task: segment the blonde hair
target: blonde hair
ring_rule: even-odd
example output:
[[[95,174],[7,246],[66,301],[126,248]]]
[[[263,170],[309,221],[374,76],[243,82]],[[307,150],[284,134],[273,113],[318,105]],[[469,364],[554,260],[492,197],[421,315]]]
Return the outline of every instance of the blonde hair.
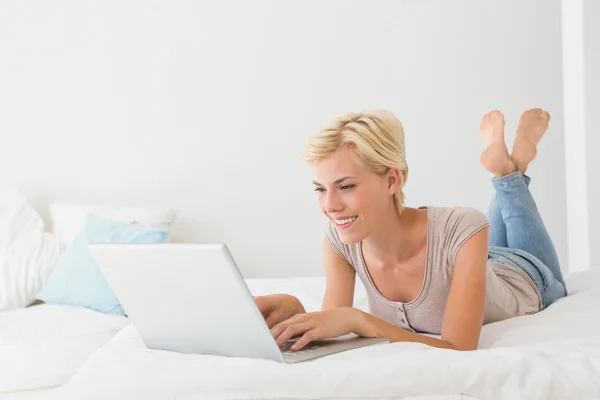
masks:
[[[345,146],[349,147],[363,164],[382,177],[392,168],[397,168],[400,173],[400,183],[394,196],[394,204],[399,215],[403,212],[405,196],[402,190],[407,180],[408,174],[408,168],[405,158],[404,129],[400,121],[391,112],[384,110],[375,110],[359,113],[350,113],[334,119],[323,129],[309,138],[306,151],[302,158],[306,162],[310,163],[326,157]]]

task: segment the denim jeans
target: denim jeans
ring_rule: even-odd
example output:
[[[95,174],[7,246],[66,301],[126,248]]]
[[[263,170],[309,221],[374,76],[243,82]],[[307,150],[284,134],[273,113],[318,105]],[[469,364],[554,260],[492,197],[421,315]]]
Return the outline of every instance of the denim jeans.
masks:
[[[490,222],[489,251],[488,259],[522,270],[532,279],[540,292],[544,309],[556,300],[567,295],[566,289],[555,248],[546,230],[529,189],[530,178],[517,171],[504,177],[492,179],[492,184],[495,190],[495,194],[490,204],[487,216]]]

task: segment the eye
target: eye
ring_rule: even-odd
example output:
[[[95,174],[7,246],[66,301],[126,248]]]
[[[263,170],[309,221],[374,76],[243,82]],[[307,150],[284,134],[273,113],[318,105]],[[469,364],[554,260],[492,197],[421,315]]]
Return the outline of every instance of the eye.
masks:
[[[318,187],[313,190],[316,192],[322,192],[325,190],[322,188]]]
[[[348,190],[354,188],[355,186],[354,184],[351,184],[347,185],[342,185],[341,188],[343,190]]]

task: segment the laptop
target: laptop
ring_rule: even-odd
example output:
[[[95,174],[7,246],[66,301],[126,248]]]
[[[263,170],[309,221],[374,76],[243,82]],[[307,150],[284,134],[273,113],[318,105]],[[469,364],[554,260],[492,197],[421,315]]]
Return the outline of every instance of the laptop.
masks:
[[[304,349],[292,352],[289,348],[297,338],[287,342],[280,349],[271,333],[226,245],[221,243],[163,243],[157,244],[119,243],[101,244],[88,244],[91,253],[133,325],[148,348],[185,353],[266,359],[287,363],[301,362],[365,346],[386,343],[389,339],[365,338],[352,334],[332,339],[314,341]]]

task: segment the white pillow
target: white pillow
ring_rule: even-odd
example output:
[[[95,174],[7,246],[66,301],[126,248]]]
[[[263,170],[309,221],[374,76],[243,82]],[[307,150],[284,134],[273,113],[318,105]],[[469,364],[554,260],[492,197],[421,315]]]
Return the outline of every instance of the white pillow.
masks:
[[[17,191],[14,190],[0,198],[0,311],[23,307],[27,306],[34,301],[37,294],[52,271],[63,249],[61,242],[51,234],[44,231],[44,223],[39,215]]]
[[[169,209],[134,207],[120,207],[92,205],[78,205],[59,203],[50,204],[50,213],[52,224],[52,232],[61,242],[67,246],[71,244],[74,238],[82,229],[84,225],[86,216],[89,213],[94,214],[100,217],[125,223],[137,223],[146,227],[170,229],[177,217],[177,212]],[[169,232],[168,242],[171,234]]]

